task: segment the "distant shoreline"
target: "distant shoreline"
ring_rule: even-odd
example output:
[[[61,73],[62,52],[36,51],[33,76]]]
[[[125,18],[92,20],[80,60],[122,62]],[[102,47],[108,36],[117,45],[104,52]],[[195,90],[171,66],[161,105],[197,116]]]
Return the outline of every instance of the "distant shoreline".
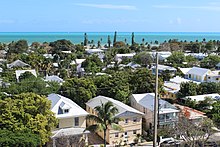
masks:
[[[99,41],[101,41],[101,44],[107,44],[107,38],[109,34],[112,42],[113,38],[114,32],[0,32],[0,42],[4,43],[8,43],[12,41],[16,41],[22,39],[26,40],[30,43],[35,42],[39,42],[41,43],[46,42],[50,42],[58,40],[63,39],[69,40],[75,44],[80,44],[84,39],[84,33],[87,33],[88,36],[88,40],[92,41],[92,39],[95,45]],[[178,41],[197,41],[195,40],[202,41],[204,37],[207,41],[210,40],[220,40],[220,32],[134,32],[135,36],[135,42],[140,43],[142,43],[143,37],[145,42],[153,42],[157,41],[160,43],[164,42],[165,40],[167,41],[170,39],[178,39]],[[131,32],[117,32],[117,41],[125,41],[126,38],[127,43],[131,44]]]

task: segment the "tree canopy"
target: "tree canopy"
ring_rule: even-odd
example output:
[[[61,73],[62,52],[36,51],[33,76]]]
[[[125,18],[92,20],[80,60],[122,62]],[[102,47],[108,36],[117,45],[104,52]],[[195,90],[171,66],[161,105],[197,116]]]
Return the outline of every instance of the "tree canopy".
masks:
[[[0,108],[1,106],[0,113],[0,129],[6,129],[10,131],[24,131],[31,130],[35,134],[39,134],[41,139],[41,143],[44,144],[47,142],[51,134],[51,130],[55,127],[57,123],[57,119],[55,118],[54,114],[51,110],[50,112],[51,103],[46,97],[42,96],[32,93],[25,93],[17,95],[7,98],[0,100]]]

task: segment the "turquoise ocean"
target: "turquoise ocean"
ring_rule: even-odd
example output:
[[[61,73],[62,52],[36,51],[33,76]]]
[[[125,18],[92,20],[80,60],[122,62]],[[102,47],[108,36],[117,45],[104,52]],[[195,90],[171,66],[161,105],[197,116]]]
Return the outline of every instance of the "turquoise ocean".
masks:
[[[23,39],[27,40],[29,44],[36,41],[37,42],[50,42],[61,39],[65,39],[69,40],[75,44],[78,44],[84,41],[84,32],[1,32],[0,35],[0,42],[4,43],[8,43],[12,41],[16,41],[22,39]],[[160,42],[164,42],[165,40],[174,39],[178,39],[178,41],[183,41],[185,40],[190,41],[194,41],[198,40],[201,41],[204,37],[207,41],[210,40],[220,40],[220,31],[219,33],[195,32],[197,33],[189,32],[135,32],[135,42],[140,43],[141,43],[143,38],[144,38],[145,42],[153,42],[156,40]],[[94,40],[94,43],[97,43],[100,39],[102,44],[107,44],[107,38],[109,34],[111,38],[111,41],[113,41],[114,32],[87,32],[88,40]],[[117,41],[123,41],[126,39],[129,44],[131,43],[131,32],[118,32],[117,35]]]

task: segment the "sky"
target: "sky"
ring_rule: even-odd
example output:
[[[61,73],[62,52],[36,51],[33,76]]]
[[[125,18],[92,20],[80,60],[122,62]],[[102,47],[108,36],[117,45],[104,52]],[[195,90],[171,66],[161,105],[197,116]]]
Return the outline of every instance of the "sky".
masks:
[[[122,32],[220,32],[220,4],[219,0],[143,0],[113,0],[109,1],[99,0],[1,0],[0,5],[0,32],[111,32],[115,31]]]

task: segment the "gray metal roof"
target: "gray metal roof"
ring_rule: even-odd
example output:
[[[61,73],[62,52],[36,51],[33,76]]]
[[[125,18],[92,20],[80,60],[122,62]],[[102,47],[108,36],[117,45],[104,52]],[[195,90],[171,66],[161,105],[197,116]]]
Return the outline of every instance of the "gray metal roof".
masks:
[[[87,105],[92,108],[96,108],[94,107],[101,105],[101,103],[105,103],[109,101],[111,101],[113,104],[118,110],[118,114],[115,115],[117,116],[122,115],[122,113],[126,113],[129,114],[126,112],[130,112],[133,114],[131,115],[136,114],[143,115],[143,113],[125,104],[121,102],[108,97],[102,96],[98,96],[88,101],[86,104]]]
[[[8,69],[9,68],[18,67],[23,67],[27,66],[30,67],[30,65],[25,63],[24,62],[20,60],[17,60],[11,63],[12,64],[7,64]]]
[[[211,71],[210,70],[205,68],[193,67],[192,69],[187,72],[187,74],[192,74],[196,75],[203,76],[209,72],[207,71]]]

